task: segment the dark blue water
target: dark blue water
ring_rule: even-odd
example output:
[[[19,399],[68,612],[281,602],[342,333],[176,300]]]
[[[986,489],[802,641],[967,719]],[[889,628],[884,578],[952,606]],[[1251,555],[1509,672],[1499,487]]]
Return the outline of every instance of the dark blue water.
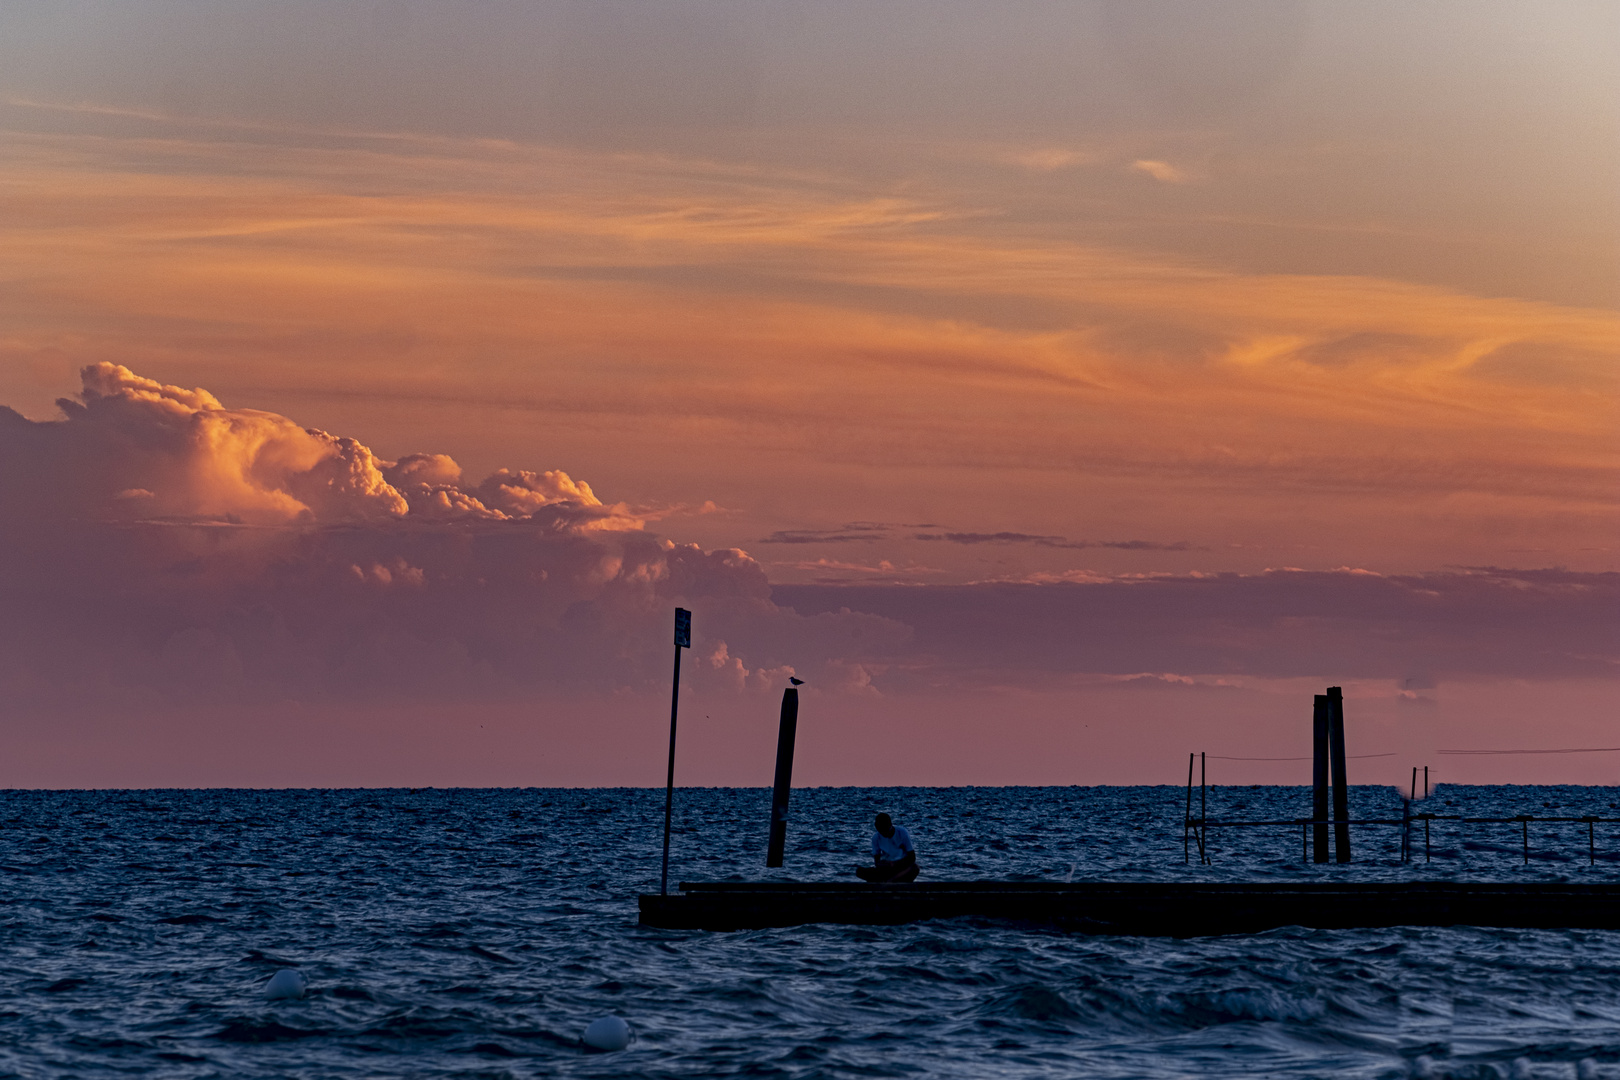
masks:
[[[894,928],[811,927],[727,934],[639,929],[634,896],[657,886],[661,790],[0,792],[0,1074],[15,1076],[316,1077],[762,1076],[815,1077],[948,1076],[1620,1076],[1620,933],[1446,929],[1304,931],[1190,940],[1091,937],[962,919]],[[887,809],[915,835],[927,878],[1449,877],[1617,880],[1620,825],[1599,833],[1598,865],[1589,868],[1585,826],[1534,825],[1527,869],[1517,826],[1436,827],[1432,863],[1400,864],[1394,830],[1361,830],[1355,866],[1300,866],[1299,833],[1290,828],[1215,835],[1212,867],[1182,864],[1180,788],[817,789],[794,794],[787,876],[832,879],[863,860],[871,813]],[[674,878],[761,877],[769,795],[761,790],[680,791]],[[1429,805],[1454,814],[1616,814],[1612,788],[1442,788]],[[1212,791],[1210,816],[1295,817],[1309,808],[1302,788],[1223,788]],[[576,1041],[587,1021],[612,1012],[629,1019],[637,1041],[620,1054],[587,1054]],[[298,967],[312,990],[303,1001],[265,1002],[262,984],[280,967]],[[1390,789],[1357,789],[1356,814],[1399,812]]]

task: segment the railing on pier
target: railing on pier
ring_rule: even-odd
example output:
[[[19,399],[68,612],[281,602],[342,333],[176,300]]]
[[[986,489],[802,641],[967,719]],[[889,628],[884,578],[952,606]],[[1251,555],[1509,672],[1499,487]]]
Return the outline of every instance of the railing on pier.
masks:
[[[1427,813],[1411,813],[1409,801],[1403,800],[1403,815],[1398,818],[1369,818],[1338,821],[1333,819],[1303,818],[1265,820],[1221,820],[1188,814],[1184,821],[1184,861],[1190,861],[1191,847],[1195,841],[1201,864],[1211,864],[1207,833],[1209,828],[1299,827],[1302,839],[1302,862],[1311,862],[1311,827],[1332,824],[1344,824],[1350,826],[1389,826],[1402,828],[1401,862],[1410,862],[1414,860],[1413,823],[1422,821],[1425,862],[1432,860],[1431,823],[1439,820],[1464,824],[1520,824],[1524,865],[1528,864],[1530,856],[1529,826],[1532,822],[1552,824],[1585,823],[1588,828],[1589,865],[1596,865],[1595,825],[1601,823],[1620,824],[1620,817],[1606,817],[1594,815],[1570,816],[1545,816],[1525,814],[1503,817],[1473,817]],[[1207,793],[1201,793],[1201,803],[1207,807]]]
[[[1351,862],[1350,826],[1389,826],[1401,828],[1401,862],[1413,861],[1412,823],[1422,821],[1426,863],[1432,859],[1431,830],[1434,821],[1456,822],[1460,825],[1520,824],[1524,864],[1530,859],[1529,826],[1531,822],[1587,824],[1589,864],[1596,865],[1595,824],[1620,822],[1620,817],[1515,815],[1508,817],[1476,817],[1411,812],[1417,794],[1418,768],[1412,768],[1412,799],[1402,798],[1402,817],[1350,819],[1348,811],[1343,696],[1341,687],[1328,687],[1326,694],[1315,696],[1313,708],[1313,754],[1311,758],[1275,758],[1246,760],[1313,761],[1312,817],[1269,820],[1213,820],[1208,817],[1206,754],[1189,754],[1183,841],[1185,862],[1190,862],[1194,843],[1202,865],[1211,864],[1207,834],[1209,828],[1300,827],[1303,862],[1328,862],[1329,825],[1334,826],[1333,837],[1338,863]],[[1509,751],[1487,750],[1452,750],[1439,753],[1563,753],[1620,752],[1620,747]],[[1199,767],[1199,810],[1195,817],[1193,810],[1194,757]],[[1423,765],[1423,791],[1429,796],[1429,770]],[[1332,812],[1329,816],[1329,776],[1331,773]]]

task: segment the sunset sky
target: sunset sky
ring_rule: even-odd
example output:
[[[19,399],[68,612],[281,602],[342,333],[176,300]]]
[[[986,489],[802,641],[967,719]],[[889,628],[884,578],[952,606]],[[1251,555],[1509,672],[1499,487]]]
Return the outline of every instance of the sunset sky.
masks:
[[[1212,781],[1304,783],[1309,762],[1232,760],[1308,756],[1311,694],[1344,685],[1352,756],[1352,781],[1392,782],[1418,764],[1455,781],[1620,782],[1620,754],[1442,755],[1444,749],[1620,747],[1620,409],[1620,8],[1613,4],[1107,0],[1095,3],[172,3],[0,5],[0,407],[0,786],[661,784],[674,606],[693,609],[678,775],[687,783],[767,784],[778,700],[789,673],[806,679],[797,779],[804,784],[1180,783],[1190,750],[1213,754]]]

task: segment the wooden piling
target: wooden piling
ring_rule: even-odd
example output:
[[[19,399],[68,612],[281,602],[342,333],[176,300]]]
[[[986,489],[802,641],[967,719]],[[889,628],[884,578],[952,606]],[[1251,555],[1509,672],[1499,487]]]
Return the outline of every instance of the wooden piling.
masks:
[[[1329,687],[1327,691],[1329,730],[1328,737],[1333,796],[1333,815],[1335,823],[1335,845],[1337,861],[1348,864],[1351,860],[1343,700],[1341,687]]]
[[[1316,695],[1314,700],[1313,719],[1313,799],[1312,810],[1314,842],[1314,862],[1328,863],[1328,846],[1329,756],[1328,749],[1329,715],[1328,699],[1326,695]]]
[[[673,679],[663,838],[663,848],[660,893],[668,895],[668,873],[671,839],[673,792],[678,710],[678,699],[682,649],[690,647],[691,612],[682,608],[676,608],[675,615]]]
[[[767,859],[767,867],[776,868],[783,866],[786,827],[799,700],[797,689],[789,687],[784,692],[781,708]]]

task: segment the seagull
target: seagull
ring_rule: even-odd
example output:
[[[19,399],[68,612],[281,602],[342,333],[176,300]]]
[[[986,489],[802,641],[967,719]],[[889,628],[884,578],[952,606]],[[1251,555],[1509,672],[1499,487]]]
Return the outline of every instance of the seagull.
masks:
[[[791,685],[796,686],[803,685],[804,680],[790,676],[789,680]]]

